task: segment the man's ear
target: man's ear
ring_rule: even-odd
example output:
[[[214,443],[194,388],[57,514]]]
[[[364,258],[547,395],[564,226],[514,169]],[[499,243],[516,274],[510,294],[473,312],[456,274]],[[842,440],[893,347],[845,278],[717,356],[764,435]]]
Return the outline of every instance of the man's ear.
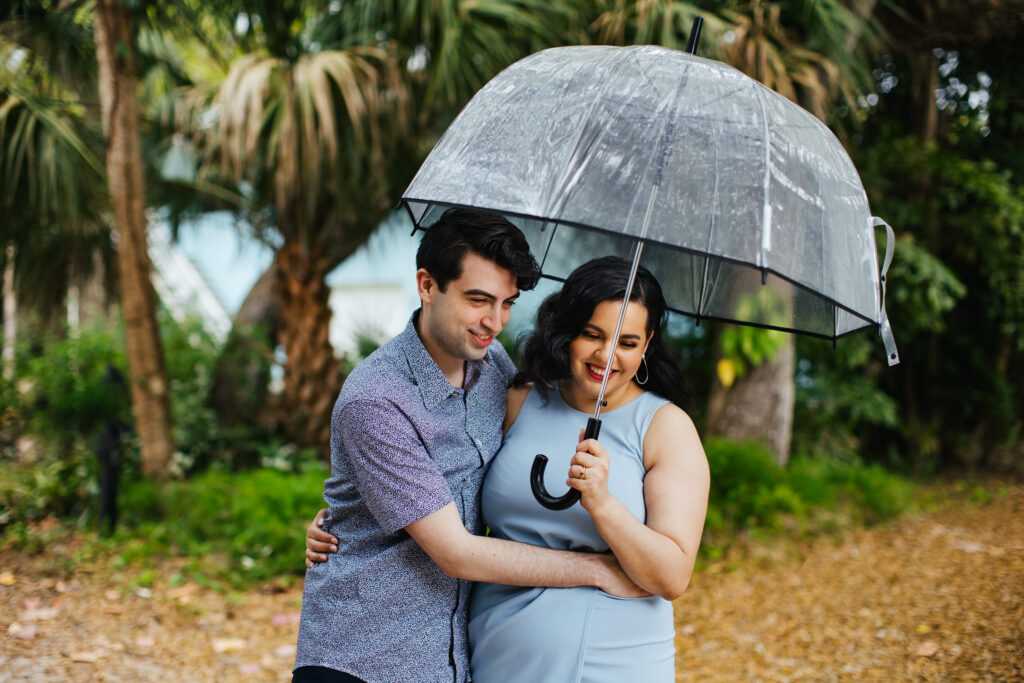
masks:
[[[421,268],[416,271],[417,292],[422,302],[425,303],[431,301],[439,290],[436,281],[426,269]]]

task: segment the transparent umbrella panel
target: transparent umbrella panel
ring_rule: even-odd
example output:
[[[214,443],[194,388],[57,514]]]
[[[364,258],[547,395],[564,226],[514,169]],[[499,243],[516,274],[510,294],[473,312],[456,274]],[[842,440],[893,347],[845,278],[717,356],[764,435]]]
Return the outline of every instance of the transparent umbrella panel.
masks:
[[[725,64],[662,47],[588,47],[552,48],[517,62],[489,82],[471,101],[440,140],[405,193],[404,202],[417,226],[427,227],[449,206],[468,206],[502,212],[525,231],[547,277],[561,279],[587,259],[614,253],[629,258],[637,239],[644,241],[642,263],[660,279],[673,310],[696,317],[752,324],[834,339],[864,328],[888,328],[881,287],[874,224],[859,176],[843,147],[827,127],[803,109]]]
[[[646,242],[639,263],[650,270],[662,286],[669,310],[698,319],[732,322],[832,339],[877,326],[877,322],[828,300],[819,294],[774,273],[740,262],[687,251],[657,243]],[[545,278],[563,282],[576,267],[591,259],[615,254],[628,260],[632,258],[636,238],[510,215],[509,219],[522,230],[539,262]],[[450,206],[434,204],[424,217],[428,226]]]

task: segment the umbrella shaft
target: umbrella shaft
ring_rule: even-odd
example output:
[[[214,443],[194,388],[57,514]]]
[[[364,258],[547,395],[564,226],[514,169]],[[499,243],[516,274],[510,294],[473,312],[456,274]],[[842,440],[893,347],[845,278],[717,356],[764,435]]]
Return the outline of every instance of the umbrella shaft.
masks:
[[[604,402],[604,398],[612,364],[614,360],[619,338],[627,307],[630,300],[643,248],[643,240],[638,240],[636,246],[630,272],[628,278],[622,304],[614,332],[599,392],[596,403],[593,419],[598,421]]]

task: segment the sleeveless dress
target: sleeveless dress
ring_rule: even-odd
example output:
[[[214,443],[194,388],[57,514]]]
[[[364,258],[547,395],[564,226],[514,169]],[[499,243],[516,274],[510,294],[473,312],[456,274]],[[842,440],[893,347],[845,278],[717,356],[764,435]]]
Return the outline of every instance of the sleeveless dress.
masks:
[[[470,609],[471,676],[475,683],[602,682],[666,682],[674,680],[674,623],[671,603],[657,596],[632,599],[617,598],[594,587],[560,588],[527,588],[477,582],[474,586]],[[532,388],[484,480],[481,496],[483,516],[492,536],[556,549],[602,552],[609,550],[586,511],[578,504],[565,511],[549,511],[534,500],[528,476],[536,453],[548,455],[544,484],[554,496],[565,492],[568,467],[588,414],[569,407],[555,388],[551,393],[547,406]],[[666,400],[648,391],[624,406],[602,414],[600,441],[610,455],[609,492],[642,522],[644,518],[642,442],[650,421]]]

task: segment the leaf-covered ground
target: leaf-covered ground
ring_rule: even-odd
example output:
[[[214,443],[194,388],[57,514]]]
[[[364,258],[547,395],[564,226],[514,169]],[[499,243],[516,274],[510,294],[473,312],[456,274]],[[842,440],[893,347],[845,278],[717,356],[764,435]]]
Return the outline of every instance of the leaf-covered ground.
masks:
[[[764,545],[710,567],[695,577],[689,590],[676,604],[678,681],[897,680],[1024,680],[1024,485],[1003,486],[986,502],[969,502],[966,496],[953,496],[936,511],[901,518],[886,527],[852,531],[813,543]],[[0,680],[136,681],[289,680],[297,628],[301,587],[222,594],[192,583],[170,586],[180,564],[169,560],[157,567],[149,587],[139,587],[139,576],[105,561],[73,566],[74,541],[50,554],[29,556],[12,550],[0,551]]]

